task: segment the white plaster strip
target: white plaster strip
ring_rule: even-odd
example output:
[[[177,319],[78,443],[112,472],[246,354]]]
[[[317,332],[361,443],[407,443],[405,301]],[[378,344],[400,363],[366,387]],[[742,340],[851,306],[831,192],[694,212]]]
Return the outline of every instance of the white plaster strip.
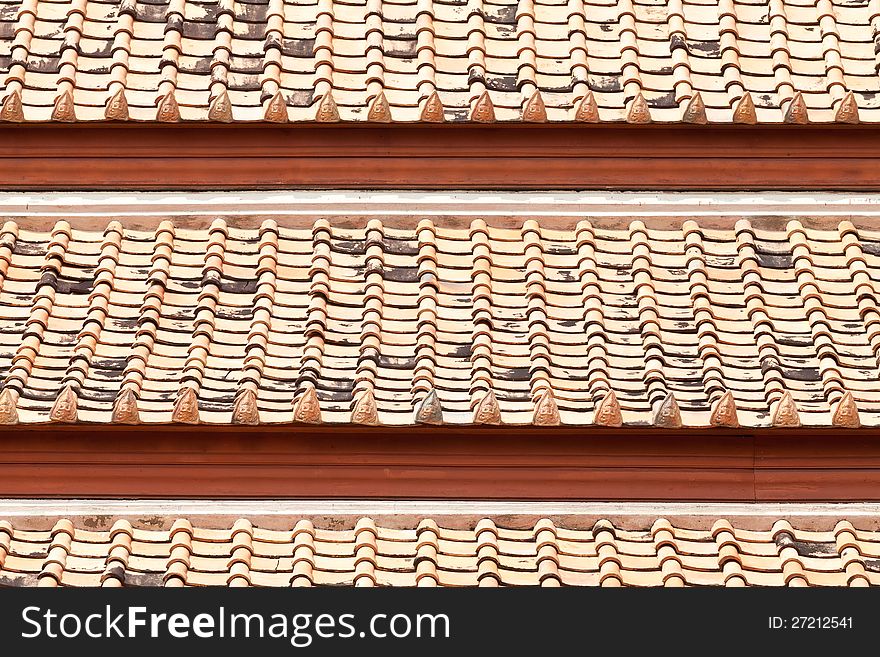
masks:
[[[208,526],[229,527],[236,518],[246,517],[260,525],[270,527],[292,526],[289,519],[312,518],[318,526],[341,523],[352,526],[359,517],[368,516],[389,526],[413,526],[419,519],[427,517],[444,520],[444,526],[457,527],[472,526],[479,518],[492,517],[502,526],[529,527],[538,519],[546,517],[559,521],[562,526],[590,528],[597,519],[607,518],[625,527],[646,529],[660,516],[680,525],[707,529],[716,519],[725,518],[744,528],[767,529],[779,518],[788,518],[804,529],[829,529],[841,519],[848,519],[861,529],[880,528],[880,503],[799,503],[595,502],[359,500],[187,500],[161,499],[152,500],[106,499],[0,499],[0,518],[33,526],[44,526],[55,518],[66,517],[96,528],[109,527],[116,518],[127,518],[142,526],[159,527],[169,525],[175,518],[186,517]]]
[[[634,502],[520,501],[438,500],[217,500],[181,499],[16,499],[0,498],[0,516],[112,513],[138,513],[221,514],[298,515],[302,516],[330,514],[353,515],[375,513],[431,516],[467,513],[480,513],[492,515],[544,514],[548,515],[569,514],[600,515],[604,513],[619,515],[702,515],[720,517],[732,514],[739,516],[800,515],[839,517],[841,513],[860,516],[880,516],[880,503],[871,502],[849,503],[715,503],[693,502]]]
[[[274,192],[212,192],[52,193],[0,192],[0,215],[12,218],[34,216],[80,217],[240,215],[267,214],[278,215],[341,215],[392,216],[413,214],[495,216],[527,214],[533,216],[611,217],[638,215],[642,217],[710,216],[880,216],[880,194],[777,192],[740,193],[638,192],[422,192],[342,191],[320,192],[296,191]]]

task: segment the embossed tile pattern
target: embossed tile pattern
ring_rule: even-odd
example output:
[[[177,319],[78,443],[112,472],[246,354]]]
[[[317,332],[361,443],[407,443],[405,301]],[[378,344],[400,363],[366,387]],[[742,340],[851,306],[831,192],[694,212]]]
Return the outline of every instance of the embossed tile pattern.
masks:
[[[257,586],[613,586],[880,586],[880,532],[860,530],[844,519],[829,531],[807,531],[779,519],[767,531],[743,530],[720,518],[707,530],[680,528],[661,518],[639,530],[623,529],[601,519],[589,529],[568,529],[544,518],[529,529],[510,529],[487,518],[466,529],[449,529],[428,518],[400,529],[380,526],[364,517],[352,527],[324,529],[305,519],[292,519],[288,530],[264,529],[242,518],[226,530],[194,526],[186,519],[177,519],[169,529],[139,528],[122,519],[106,530],[93,530],[62,519],[45,531],[18,528],[0,519],[0,586]]]
[[[454,121],[764,123],[880,122],[880,0],[219,0],[0,0],[0,119],[8,121],[318,121],[431,122]]]
[[[601,229],[584,220],[568,228],[528,219],[518,228],[492,226],[480,219],[456,228],[425,217],[413,228],[390,227],[373,218],[352,229],[309,218],[241,229],[219,218],[210,224],[161,222],[156,229],[128,228],[113,220],[102,230],[74,229],[64,220],[41,232],[7,221],[0,234],[0,423],[203,423],[253,425],[273,423],[440,424],[501,424],[705,427],[880,426],[880,233],[867,219],[816,230],[794,219],[784,227],[767,229],[759,219],[731,221],[728,228],[704,227],[689,218],[676,227],[653,228],[640,221]]]

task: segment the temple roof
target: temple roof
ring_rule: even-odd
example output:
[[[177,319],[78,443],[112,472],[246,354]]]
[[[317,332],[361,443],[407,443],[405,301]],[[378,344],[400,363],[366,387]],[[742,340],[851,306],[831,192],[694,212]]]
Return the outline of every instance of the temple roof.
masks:
[[[278,423],[588,425],[671,428],[704,427],[880,426],[880,308],[880,234],[874,220],[751,219],[635,218],[624,220],[560,218],[340,217],[264,216],[260,217],[60,220],[50,217],[6,222],[0,234],[0,418],[3,422],[180,423],[251,424]]]
[[[880,122],[880,81],[874,36],[880,28],[880,2],[816,0],[701,1],[563,0],[506,2],[418,0],[338,2],[331,0],[188,1],[184,0],[3,0],[0,4],[0,120],[40,121],[391,122],[533,122],[834,123]]]
[[[584,524],[544,518],[533,521],[513,515],[464,521],[400,516],[389,520],[331,518],[323,521],[299,517],[274,517],[268,527],[258,517],[215,522],[152,514],[147,521],[102,515],[74,521],[22,516],[0,522],[0,586],[244,586],[267,587],[307,586],[636,586],[880,586],[880,534],[875,527],[877,517],[823,522],[821,528],[769,515],[746,522],[698,515],[681,520],[652,517],[614,521],[603,518]]]

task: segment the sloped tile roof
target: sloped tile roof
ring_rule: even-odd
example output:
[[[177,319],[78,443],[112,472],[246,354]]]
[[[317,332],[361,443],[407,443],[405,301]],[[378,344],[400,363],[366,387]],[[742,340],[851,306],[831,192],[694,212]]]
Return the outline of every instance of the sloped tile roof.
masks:
[[[569,226],[527,219],[519,228],[489,226],[484,220],[449,225],[426,218],[402,228],[386,226],[378,219],[353,223],[265,218],[259,228],[237,227],[221,219],[195,227],[165,221],[152,228],[124,227],[118,220],[90,230],[59,221],[48,231],[7,222],[0,232],[0,412],[1,422],[186,423],[528,424],[680,427],[715,426],[880,426],[880,289],[880,230],[846,221],[821,230],[792,219],[785,228],[764,228],[760,219],[724,222],[727,228],[707,227],[688,219],[673,228],[651,228],[641,221],[598,227],[585,220]]]
[[[1,0],[0,11],[0,80],[4,83],[1,119],[9,121],[316,121],[432,122],[449,121],[769,123],[880,122],[880,82],[875,34],[880,30],[880,0],[646,0],[556,0],[507,2],[416,0],[337,2],[330,0]]]
[[[862,530],[843,519],[828,531],[801,530],[782,518],[764,530],[748,530],[720,518],[708,529],[688,529],[661,518],[639,529],[624,529],[602,519],[587,529],[568,529],[544,518],[529,529],[508,529],[502,520],[484,519],[465,529],[448,529],[429,518],[393,529],[363,517],[353,526],[320,528],[307,519],[291,519],[289,530],[267,529],[243,518],[224,530],[195,525],[184,518],[175,520],[169,529],[136,528],[127,520],[119,520],[109,529],[95,530],[61,519],[49,530],[32,530],[0,520],[0,586],[358,586],[880,586],[880,532]]]

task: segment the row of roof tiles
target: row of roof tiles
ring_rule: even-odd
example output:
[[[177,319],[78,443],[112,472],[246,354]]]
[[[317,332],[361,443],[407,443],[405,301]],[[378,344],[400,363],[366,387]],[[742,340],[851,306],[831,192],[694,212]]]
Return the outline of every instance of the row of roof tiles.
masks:
[[[0,586],[261,586],[633,586],[880,586],[880,532],[860,530],[844,519],[831,531],[797,530],[784,518],[765,531],[744,530],[720,518],[709,531],[680,528],[661,518],[642,530],[624,530],[603,519],[589,529],[566,529],[544,518],[530,530],[508,529],[487,518],[468,529],[445,529],[429,518],[401,529],[380,526],[364,517],[352,528],[317,529],[310,520],[292,521],[290,530],[267,530],[241,518],[228,529],[207,529],[178,518],[168,530],[134,528],[127,520],[118,520],[109,531],[93,531],[61,519],[48,531],[29,531],[0,520]]]
[[[759,221],[740,220],[730,229],[708,229],[689,219],[678,229],[654,229],[637,220],[627,227],[598,229],[585,220],[570,229],[546,228],[529,219],[518,229],[500,229],[475,219],[469,228],[446,228],[424,218],[415,229],[389,228],[374,218],[361,228],[335,228],[325,219],[289,227],[267,218],[259,229],[237,228],[218,218],[207,228],[183,228],[164,220],[155,230],[127,229],[115,220],[103,231],[75,230],[64,220],[45,233],[7,222],[0,232],[0,422],[227,423],[488,424],[682,426],[880,426],[880,232],[843,221],[836,230],[816,230],[792,220],[786,230],[763,230]]]
[[[880,46],[880,0],[521,0],[513,2],[474,0],[255,0],[1,0],[0,5],[0,70],[3,74],[2,121],[136,120],[141,121],[366,121],[379,122],[506,121],[794,123],[880,121]]]

